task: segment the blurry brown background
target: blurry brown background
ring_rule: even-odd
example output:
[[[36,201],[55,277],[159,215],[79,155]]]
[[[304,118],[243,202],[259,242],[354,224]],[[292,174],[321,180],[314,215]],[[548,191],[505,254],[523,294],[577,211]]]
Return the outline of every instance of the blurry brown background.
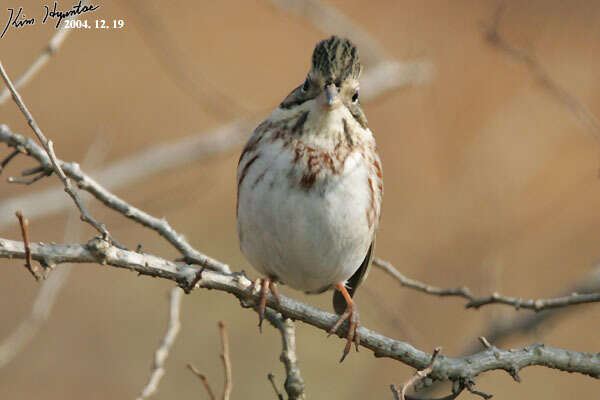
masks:
[[[385,199],[376,252],[412,277],[444,288],[466,284],[482,295],[494,292],[529,298],[552,296],[583,276],[599,261],[600,144],[583,122],[539,84],[524,64],[489,45],[484,36],[484,27],[492,18],[499,2],[383,1],[329,1],[380,42],[389,57],[397,60],[428,59],[436,68],[431,82],[394,91],[364,106],[384,163]],[[273,108],[305,76],[314,44],[329,33],[264,1],[230,2],[180,2],[177,9],[155,1],[106,2],[89,18],[124,19],[126,28],[110,31],[90,30],[73,32],[42,72],[20,92],[47,136],[53,139],[59,158],[80,162],[99,134],[109,145],[106,164],[153,145],[209,130],[238,117],[260,115]],[[166,328],[169,282],[97,265],[77,265],[59,298],[50,319],[28,348],[0,372],[1,399],[134,398],[146,383],[153,353]],[[184,367],[192,361],[220,393],[223,377],[217,321],[222,318],[229,326],[234,379],[233,398],[276,398],[265,376],[272,371],[283,385],[279,334],[269,326],[258,335],[255,313],[241,308],[232,295],[199,290],[184,298],[181,333],[167,362],[167,372],[155,398],[207,398],[199,380]],[[239,149],[153,176],[116,192],[127,201],[156,216],[163,216],[203,252],[256,276],[239,251],[235,229],[235,173]],[[508,2],[500,30],[510,43],[534,52],[550,77],[593,113],[600,114],[600,3],[585,1]],[[357,296],[363,325],[428,351],[440,345],[447,356],[459,356],[494,319],[512,318],[517,312],[507,307],[492,306],[466,311],[462,300],[434,298],[403,288],[376,269]],[[344,342],[299,323],[297,331],[298,355],[309,398],[390,399],[389,383],[401,383],[415,371],[397,362],[376,358],[366,349],[337,364]],[[596,398],[600,384],[591,378],[532,366],[520,372],[524,382],[517,384],[504,372],[487,373],[477,379],[477,388],[500,398]],[[507,348],[538,342],[579,351],[598,352],[600,346],[598,306],[578,306],[530,336],[517,335],[500,345]],[[19,262],[0,262],[4,276],[0,283],[0,339],[7,336],[29,311],[38,286]],[[52,25],[38,25],[10,31],[0,42],[0,58],[13,79],[30,64],[54,32]],[[151,232],[96,204],[91,209],[124,244],[173,259],[177,251]],[[200,77],[242,106],[231,109],[230,119],[217,118],[182,90],[164,66],[175,61],[182,75]],[[62,242],[67,212],[30,221],[33,241]],[[0,186],[0,201],[57,184],[55,176],[30,187],[7,184],[5,178],[34,163],[22,157],[4,172]],[[0,107],[0,120],[17,133],[33,136],[15,105],[9,102]],[[40,2],[10,0],[2,8],[23,6],[31,15],[42,16]],[[330,311],[330,294],[307,297],[291,291],[294,296]],[[0,230],[0,237],[20,239],[16,223]],[[95,234],[86,226],[80,242]],[[8,14],[0,9],[2,27]],[[0,156],[9,153],[2,145]]]

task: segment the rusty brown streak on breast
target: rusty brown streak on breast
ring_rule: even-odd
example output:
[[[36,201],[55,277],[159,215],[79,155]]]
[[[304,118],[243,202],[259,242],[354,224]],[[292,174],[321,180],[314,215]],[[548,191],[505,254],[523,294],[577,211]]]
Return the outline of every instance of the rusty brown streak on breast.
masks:
[[[335,167],[331,156],[327,153],[322,153],[320,156],[321,159],[324,165],[326,165],[332,173],[335,173]]]
[[[376,173],[379,179],[383,178],[382,177],[382,172],[380,164],[376,159],[374,162],[375,170],[376,168]]]
[[[374,221],[375,207],[375,197],[374,193],[373,184],[371,177],[368,177],[368,186],[370,193],[371,200],[370,205],[366,212],[366,213],[367,222],[370,229],[373,225]]]
[[[316,173],[314,172],[310,172],[303,174],[303,175],[300,181],[300,185],[303,189],[307,190],[311,188],[315,185],[316,179]]]

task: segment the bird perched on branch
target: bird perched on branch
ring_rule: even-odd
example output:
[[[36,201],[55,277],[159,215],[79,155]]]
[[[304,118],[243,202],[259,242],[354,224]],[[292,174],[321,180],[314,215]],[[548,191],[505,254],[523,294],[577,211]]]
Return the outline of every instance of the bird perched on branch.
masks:
[[[359,78],[362,69],[356,46],[347,39],[334,36],[318,43],[313,51],[311,68],[303,83],[292,91],[272,114],[256,128],[244,148],[239,160],[237,172],[238,193],[237,208],[238,234],[242,252],[254,267],[265,276],[260,282],[261,299],[258,305],[259,327],[262,323],[269,289],[279,303],[275,282],[309,293],[319,293],[334,288],[333,304],[336,313],[342,315],[328,332],[334,333],[345,320],[349,321],[342,361],[349,352],[352,342],[359,345],[359,317],[357,307],[352,297],[359,284],[366,278],[374,248],[375,234],[379,221],[383,192],[382,169],[374,139],[359,101]]]

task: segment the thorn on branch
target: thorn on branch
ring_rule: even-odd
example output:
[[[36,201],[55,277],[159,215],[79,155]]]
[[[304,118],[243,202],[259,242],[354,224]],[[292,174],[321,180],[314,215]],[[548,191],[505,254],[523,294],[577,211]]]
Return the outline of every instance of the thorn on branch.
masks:
[[[283,394],[279,391],[275,382],[275,379],[273,374],[272,373],[268,373],[267,378],[270,382],[274,391],[276,394],[278,398],[278,400],[284,400],[284,398]]]
[[[492,347],[492,346],[489,342],[484,336],[480,336],[479,339],[480,341],[486,349],[491,349]]]
[[[518,369],[517,367],[513,367],[509,369],[508,372],[513,379],[517,382],[520,383],[521,381],[521,379],[519,375],[518,374]]]
[[[487,400],[493,397],[493,395],[489,394],[473,389],[473,385],[476,384],[472,381],[469,381],[464,384],[464,386],[469,392],[473,394],[481,397],[486,400]]]
[[[205,270],[206,268],[205,267],[201,267],[196,273],[196,274],[193,280],[185,287],[183,287],[183,291],[184,290],[186,294],[188,294],[194,289],[196,285],[202,278],[202,274]]]
[[[44,170],[37,175],[31,178],[11,177],[8,178],[8,182],[11,183],[15,183],[27,185],[30,185],[42,179],[51,175],[53,171],[51,170]]]
[[[24,245],[25,253],[25,262],[24,266],[34,277],[38,282],[42,278],[34,268],[32,264],[31,248],[30,245],[28,228],[29,226],[29,222],[23,215],[21,210],[16,211],[16,216],[19,222]]]
[[[23,152],[18,148],[15,150],[6,157],[0,164],[0,174],[2,171],[10,161],[11,161],[19,154]]]

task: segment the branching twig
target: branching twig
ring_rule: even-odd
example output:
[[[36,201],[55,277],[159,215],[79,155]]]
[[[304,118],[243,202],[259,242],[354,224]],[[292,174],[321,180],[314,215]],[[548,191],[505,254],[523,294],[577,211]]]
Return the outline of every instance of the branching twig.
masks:
[[[193,365],[188,363],[187,366],[189,370],[199,378],[202,382],[211,400],[216,400],[216,398],[205,375],[204,375],[197,370]]]
[[[224,321],[219,321],[218,324],[222,346],[222,352],[220,356],[223,364],[225,379],[222,400],[230,400],[233,384],[232,373],[229,346],[229,342],[226,327]],[[211,399],[212,400],[216,399],[214,394],[205,375],[199,372],[193,365],[188,363],[187,366],[194,374],[200,378]]]
[[[406,400],[406,392],[412,387],[420,380],[426,377],[433,371],[433,367],[436,359],[441,350],[439,347],[434,349],[429,365],[425,369],[419,370],[401,386],[400,395],[400,400]],[[393,385],[391,387],[395,389]],[[396,393],[393,389],[392,391]]]
[[[16,216],[19,223],[24,245],[25,251],[25,262],[24,266],[32,275],[38,281],[43,278],[34,269],[32,262],[28,229],[29,225],[29,221],[23,215],[21,210],[16,211]]]
[[[542,344],[535,344],[511,351],[498,349],[486,350],[469,356],[453,359],[439,355],[430,376],[434,380],[450,380],[455,381],[471,379],[482,373],[492,370],[518,371],[527,366],[538,365],[570,372],[576,372],[600,379],[600,354],[585,353],[549,347]],[[99,238],[95,238],[84,245],[74,244],[64,245],[31,243],[31,257],[45,265],[51,265],[68,262],[79,263],[93,263],[129,269],[142,274],[174,280],[182,287],[190,289],[189,284],[196,279],[198,270],[191,266],[174,262],[146,253],[142,254],[118,248]],[[392,339],[361,326],[360,331],[360,344],[374,352],[376,357],[384,357],[396,359],[417,369],[426,368],[432,356],[406,343]],[[215,271],[205,270],[196,284],[196,287],[219,290],[233,294],[247,307],[253,307],[261,296],[253,290],[255,285],[242,274],[225,274]],[[280,304],[276,305],[270,296],[267,305],[271,307],[277,307],[283,317],[302,321],[327,332],[339,317],[281,295]],[[25,258],[24,243],[5,239],[0,239],[0,258]],[[337,335],[344,335],[344,328]]]
[[[1,62],[0,63],[0,74],[10,91],[15,102],[18,106],[46,152],[50,160],[53,170],[59,177],[63,183],[65,190],[75,203],[81,214],[82,221],[86,222],[93,226],[105,239],[114,241],[105,226],[89,214],[77,192],[73,188],[70,180],[65,174],[60,166],[53,149],[53,142],[44,135],[8,76]]]
[[[142,400],[154,394],[157,389],[161,379],[165,372],[165,362],[179,332],[180,328],[180,317],[179,317],[183,292],[181,289],[176,287],[171,290],[170,295],[169,321],[168,329],[158,348],[155,352],[149,380],[136,400]]]
[[[373,265],[383,270],[395,278],[402,286],[417,290],[425,293],[440,296],[449,296],[460,297],[468,300],[465,308],[478,308],[490,304],[503,304],[512,306],[516,309],[527,309],[539,311],[564,307],[574,305],[596,302],[600,302],[600,293],[584,293],[586,294],[573,293],[569,295],[556,298],[542,299],[531,299],[527,300],[519,298],[503,296],[495,292],[491,296],[479,297],[474,296],[469,288],[463,286],[456,288],[440,288],[428,285],[418,281],[407,278],[401,273],[389,262],[377,258],[373,260]]]
[[[289,319],[285,319],[282,315],[269,308],[265,309],[265,317],[273,326],[279,330],[282,338],[282,351],[280,357],[281,362],[283,363],[286,371],[286,379],[284,385],[289,400],[305,399],[304,384],[297,362],[295,339],[295,327],[293,321]],[[270,379],[274,387],[275,388],[274,382]]]
[[[77,163],[68,163],[58,160],[65,173],[76,182],[79,187],[87,191],[107,206],[121,213],[131,219],[158,232],[183,254],[188,262],[202,265],[208,268],[225,272],[230,271],[228,266],[205,255],[194,249],[180,234],[173,230],[166,220],[154,217],[137,208],[132,206],[106,189],[82,171]],[[0,125],[0,141],[5,143],[12,147],[20,147],[25,149],[29,155],[37,160],[42,166],[49,163],[48,155],[36,144],[20,135],[14,134],[4,125]]]

